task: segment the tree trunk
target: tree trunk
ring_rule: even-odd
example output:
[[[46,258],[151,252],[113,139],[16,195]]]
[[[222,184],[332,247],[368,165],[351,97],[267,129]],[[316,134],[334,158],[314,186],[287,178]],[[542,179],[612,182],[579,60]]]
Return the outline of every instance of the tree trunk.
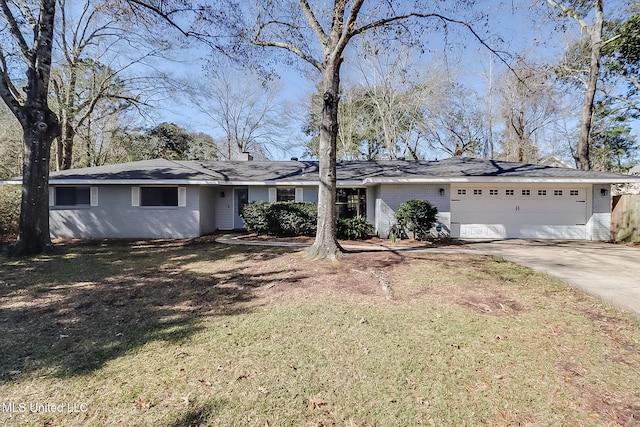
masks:
[[[319,178],[317,231],[314,244],[305,251],[314,258],[323,258],[338,259],[343,251],[336,238],[336,224],[337,220],[336,199],[336,182],[337,178],[336,167],[336,155],[338,128],[339,80],[340,58],[335,58],[332,65],[327,67],[323,75],[324,85],[323,104],[319,140]]]
[[[49,190],[48,186],[50,153],[53,140],[61,133],[58,118],[48,107],[49,84],[54,28],[56,0],[41,0],[40,5],[40,14],[36,28],[34,42],[34,48],[26,61],[28,68],[26,74],[27,78],[26,97],[25,104],[21,105],[7,94],[7,84],[2,85],[3,98],[18,119],[23,129],[24,152],[22,195],[18,239],[10,253],[14,256],[36,254],[44,252],[51,247],[49,228]]]
[[[602,34],[604,22],[603,8],[603,4],[602,0],[595,0],[595,12],[596,18],[595,23],[590,32],[591,52],[589,73],[584,101],[582,107],[581,114],[579,140],[574,157],[576,161],[576,168],[583,170],[591,170],[590,153],[590,137],[594,107],[594,102],[599,74],[602,46]]]
[[[60,128],[61,132],[57,139],[57,170],[66,170],[71,169],[73,153],[73,145],[75,133],[73,127],[69,121],[67,115],[63,109],[60,119]]]
[[[49,175],[49,165],[51,144],[59,132],[58,120],[55,114],[45,107],[43,111],[35,109],[27,113],[23,124],[24,136],[24,157],[21,208],[18,239],[11,252],[14,257],[27,254],[37,254],[47,251],[51,246],[49,223],[49,211],[48,207],[49,195],[48,179]]]

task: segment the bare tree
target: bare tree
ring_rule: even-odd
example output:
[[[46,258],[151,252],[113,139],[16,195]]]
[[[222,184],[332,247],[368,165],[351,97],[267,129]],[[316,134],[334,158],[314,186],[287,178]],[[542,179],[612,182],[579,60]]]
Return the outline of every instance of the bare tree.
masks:
[[[370,109],[367,113],[371,116],[372,126],[378,130],[385,157],[391,159],[409,156],[416,159],[420,157],[419,146],[422,141],[425,124],[424,112],[438,101],[439,87],[445,84],[443,74],[425,69],[412,62],[409,50],[405,47],[398,52],[382,53],[360,59],[356,65],[359,80]]]
[[[195,85],[190,91],[190,97],[202,113],[206,115],[216,127],[224,132],[219,137],[219,152],[226,160],[232,160],[242,153],[249,152],[260,157],[269,158],[274,150],[286,151],[287,142],[282,140],[288,133],[289,114],[278,100],[281,86],[279,81],[264,81],[258,74],[230,68],[217,71],[216,75]]]
[[[412,61],[409,49],[401,47],[400,51],[385,52],[375,55],[367,54],[366,49],[360,48],[360,54],[349,64],[351,72],[344,86],[338,113],[337,158],[343,160],[361,159],[366,160],[408,158],[418,159],[424,157],[429,148],[428,143],[426,118],[449,101],[442,101],[447,74],[436,64],[423,65]],[[318,155],[318,132],[321,110],[321,103],[318,96],[310,96],[311,102],[306,130],[307,134],[312,136],[308,146],[309,154]]]
[[[61,133],[56,142],[56,169],[68,169],[73,165],[74,139],[81,128],[105,119],[108,114],[119,114],[124,111],[134,109],[143,114],[151,106],[150,98],[158,99],[170,85],[169,77],[155,71],[150,61],[154,59],[167,60],[161,56],[171,48],[171,44],[166,42],[160,43],[141,32],[127,20],[121,20],[109,8],[105,0],[86,1],[81,9],[72,3],[68,5],[66,0],[58,0],[60,15],[59,24],[56,34],[58,53],[52,73],[52,85],[54,96],[52,107],[60,119]],[[86,156],[91,150],[85,149],[85,163],[88,167],[92,163],[91,158]]]
[[[517,76],[510,72],[505,72],[500,80],[499,91],[502,116],[504,120],[504,133],[502,142],[503,156],[506,160],[520,162],[528,162],[537,163],[539,156],[539,148],[535,142],[535,135],[539,133],[546,127],[554,123],[558,118],[557,113],[559,108],[555,98],[550,72],[544,67],[526,64],[524,59],[520,59],[515,67]]]
[[[446,84],[439,87],[437,91],[437,103],[433,104],[426,114],[425,132],[431,148],[437,152],[443,152],[450,156],[474,156],[480,152],[486,144],[489,134],[488,122],[486,118],[486,112],[483,108],[484,104],[479,98],[476,92],[464,86],[457,84]]]
[[[335,0],[326,5],[312,4],[307,0],[288,3],[274,0],[257,1],[252,28],[240,30],[238,34],[245,34],[254,45],[284,50],[297,56],[315,69],[321,77],[321,89],[323,102],[319,138],[319,165],[318,225],[315,242],[306,252],[314,258],[337,258],[342,251],[336,239],[336,152],[338,129],[338,110],[340,95],[341,68],[347,48],[357,36],[384,31],[387,40],[417,42],[417,38],[410,39],[420,33],[431,19],[435,24],[448,25],[453,24],[465,26],[479,41],[483,42],[468,22],[446,16],[448,12],[454,16],[455,11],[447,10],[425,11],[424,2],[417,1],[393,6],[388,1]],[[432,7],[447,6],[440,3]]]

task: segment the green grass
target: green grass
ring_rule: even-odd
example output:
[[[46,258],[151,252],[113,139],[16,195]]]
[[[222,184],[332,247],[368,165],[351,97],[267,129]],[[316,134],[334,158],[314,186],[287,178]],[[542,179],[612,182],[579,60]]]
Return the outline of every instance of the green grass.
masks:
[[[640,423],[640,386],[636,380],[640,364],[640,334],[636,319],[549,278],[495,257],[419,253],[348,253],[340,264],[313,262],[285,249],[225,246],[200,241],[192,242],[113,242],[68,244],[57,248],[54,254],[23,260],[2,260],[0,267],[0,401],[6,405],[0,416],[2,425],[121,425],[128,426],[309,425],[635,425]],[[86,403],[78,413],[35,413],[28,410],[29,403]],[[7,411],[9,403],[28,405],[25,413]],[[382,290],[380,278],[390,283],[393,299]]]

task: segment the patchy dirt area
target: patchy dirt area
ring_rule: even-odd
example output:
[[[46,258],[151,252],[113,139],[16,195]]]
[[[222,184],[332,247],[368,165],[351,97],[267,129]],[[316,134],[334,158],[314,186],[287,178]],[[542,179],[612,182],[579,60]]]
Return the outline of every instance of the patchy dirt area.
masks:
[[[371,236],[370,238],[358,240],[338,240],[341,245],[375,246],[396,247],[431,247],[454,246],[462,244],[455,239],[445,238],[423,240],[407,239],[399,239],[394,242],[388,239],[383,239],[376,236]],[[252,233],[244,234],[238,236],[238,240],[253,241],[278,242],[296,243],[307,244],[311,245],[315,238],[310,236],[279,237],[264,235],[260,235]]]

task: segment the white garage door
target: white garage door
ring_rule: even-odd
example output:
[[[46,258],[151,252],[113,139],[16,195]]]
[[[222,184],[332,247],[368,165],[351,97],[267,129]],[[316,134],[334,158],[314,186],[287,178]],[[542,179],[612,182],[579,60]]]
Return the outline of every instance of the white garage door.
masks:
[[[452,186],[451,220],[453,237],[465,238],[529,238],[552,239],[586,239],[587,188],[579,187],[547,187],[530,185],[528,186],[492,187],[480,186]]]

